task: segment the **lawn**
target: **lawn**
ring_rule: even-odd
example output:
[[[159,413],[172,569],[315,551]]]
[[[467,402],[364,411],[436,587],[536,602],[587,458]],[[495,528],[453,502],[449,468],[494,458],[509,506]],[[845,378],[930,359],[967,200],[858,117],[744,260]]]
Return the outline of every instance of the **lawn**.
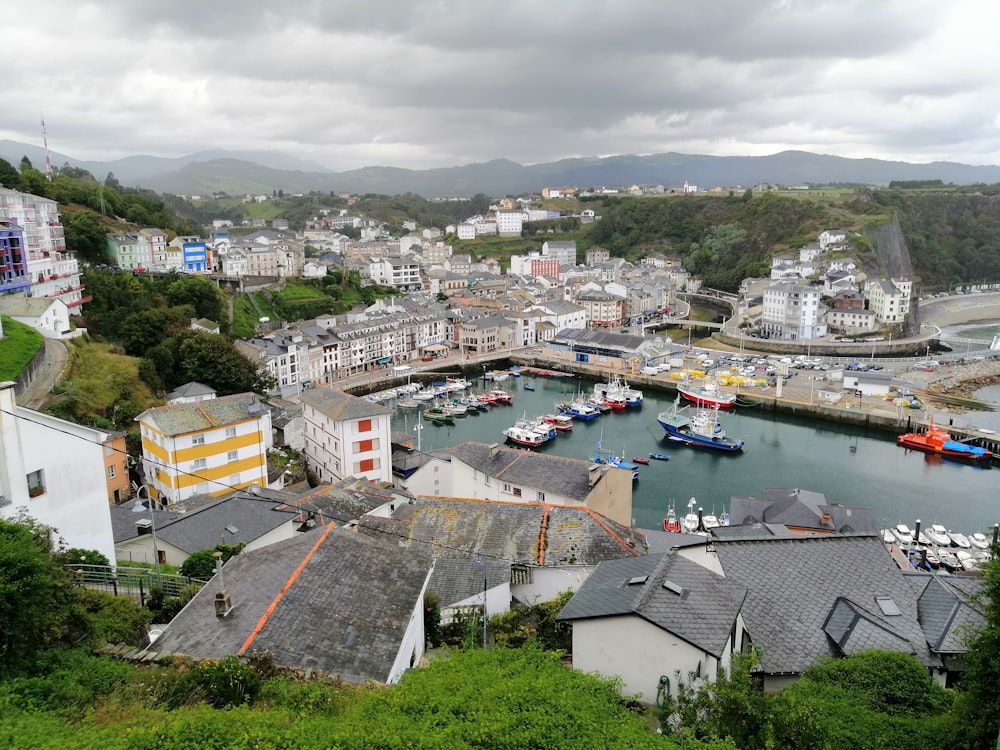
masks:
[[[10,381],[15,380],[43,345],[43,339],[42,335],[30,327],[15,321],[5,315],[2,319],[3,336],[0,340],[0,381]]]

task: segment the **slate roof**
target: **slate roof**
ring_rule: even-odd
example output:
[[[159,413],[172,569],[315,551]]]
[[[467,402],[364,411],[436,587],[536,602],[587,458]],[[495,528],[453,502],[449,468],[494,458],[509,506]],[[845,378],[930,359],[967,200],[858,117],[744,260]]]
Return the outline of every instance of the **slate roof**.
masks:
[[[12,316],[39,317],[45,314],[53,305],[57,304],[62,301],[45,297],[27,297],[21,294],[0,296],[0,309],[5,314]]]
[[[336,421],[365,418],[393,414],[392,410],[379,404],[339,391],[319,386],[302,391],[300,395],[300,401],[304,404],[312,407],[330,419]]]
[[[840,656],[842,652],[825,629],[838,602],[845,600],[866,622],[864,627],[877,626],[909,644],[918,659],[927,666],[941,666],[940,659],[931,653],[917,618],[917,595],[878,538],[869,536],[827,536],[784,540],[754,541],[715,541],[715,550],[726,577],[746,585],[749,591],[742,611],[747,629],[754,642],[762,647],[762,669],[770,674],[798,674],[824,657]],[[902,614],[895,616],[883,615],[874,598],[889,596]]]
[[[589,576],[558,616],[558,620],[580,620],[634,614],[717,657],[721,657],[729,640],[734,623],[747,593],[747,588],[673,552],[604,562]]]
[[[216,389],[196,381],[192,381],[178,387],[166,396],[166,401],[171,401],[178,398],[188,398],[207,395],[216,395]]]
[[[257,393],[244,393],[197,402],[173,404],[149,409],[136,417],[136,422],[148,418],[164,436],[169,437],[212,429],[253,419],[264,412]]]
[[[214,547],[221,543],[230,544],[249,543],[298,517],[300,512],[282,502],[241,493],[187,512],[156,511],[155,522],[157,538],[189,554]],[[113,508],[113,529],[116,543],[139,537],[135,523],[138,519],[150,517],[148,511],[141,513],[133,512],[129,504]]]
[[[816,530],[825,533],[877,535],[879,528],[874,512],[870,509],[828,503],[822,493],[796,488],[763,488],[760,497],[731,497],[730,509],[731,525],[750,525],[757,524],[778,525]]]
[[[590,494],[589,475],[593,463],[588,461],[497,446],[496,454],[491,456],[494,447],[482,442],[468,441],[441,451],[482,473],[511,484],[532,487],[547,493],[558,494],[581,502]]]
[[[974,593],[981,591],[982,579],[978,576],[942,576],[910,575],[908,579],[922,586],[918,601],[918,615],[929,645],[933,651],[943,654],[964,654],[967,649],[965,641],[971,631],[981,629],[986,622],[981,603],[972,600],[968,591],[964,590],[962,585],[956,585],[958,579],[976,584],[972,588]]]
[[[247,651],[269,650],[279,665],[335,674],[350,682],[387,681],[412,614],[420,598],[433,562],[412,551],[340,528],[321,529],[231,558],[222,571],[233,609],[226,618],[217,618],[213,602],[220,583],[215,580],[204,587],[167,627],[156,644],[158,650],[183,654],[196,658],[217,658],[238,652],[259,624],[263,625]]]
[[[642,532],[621,525],[589,509],[537,503],[515,503],[420,497],[412,504],[398,506],[392,518],[366,516],[358,527],[361,532],[390,538],[396,542],[419,549],[436,558],[466,558],[479,552],[489,558],[505,560],[509,564],[546,565],[593,565],[605,560],[645,553],[645,541]]]

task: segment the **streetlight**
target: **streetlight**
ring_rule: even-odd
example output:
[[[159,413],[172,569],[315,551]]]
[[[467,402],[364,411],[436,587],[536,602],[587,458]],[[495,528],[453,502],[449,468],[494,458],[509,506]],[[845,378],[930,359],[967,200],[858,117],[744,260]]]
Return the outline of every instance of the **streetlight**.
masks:
[[[483,645],[484,651],[487,647],[487,586],[486,563],[482,556],[481,551],[477,551],[473,564],[473,568],[479,570],[483,570],[483,617],[482,621],[483,629]]]
[[[137,496],[132,508],[132,513],[141,513],[146,509],[141,497],[140,493],[144,490],[146,494],[146,498],[149,503],[150,519],[150,525],[154,555],[155,568],[158,584],[162,583],[158,547],[155,526],[155,503],[150,496],[148,487],[144,484],[137,487]]]

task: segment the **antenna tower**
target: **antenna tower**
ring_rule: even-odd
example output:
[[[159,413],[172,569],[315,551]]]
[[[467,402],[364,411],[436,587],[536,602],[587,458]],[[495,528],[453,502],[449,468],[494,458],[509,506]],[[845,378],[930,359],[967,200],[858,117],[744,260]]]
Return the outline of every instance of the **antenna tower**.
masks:
[[[47,140],[47,132],[43,116],[41,119],[41,127],[43,139],[43,143],[45,154],[45,172],[47,179],[51,182],[53,179],[53,175],[51,157],[48,147]]]

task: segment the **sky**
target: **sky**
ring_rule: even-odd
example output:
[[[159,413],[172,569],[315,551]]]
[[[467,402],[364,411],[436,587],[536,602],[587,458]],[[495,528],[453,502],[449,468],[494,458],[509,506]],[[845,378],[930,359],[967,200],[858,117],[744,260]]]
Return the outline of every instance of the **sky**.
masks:
[[[136,154],[179,156],[212,149],[279,151],[338,171],[376,165],[422,169],[505,159],[527,164],[577,157],[673,152],[724,155],[766,155],[789,149],[916,162],[946,160],[974,164],[1000,164],[1000,48],[1000,3],[981,0],[516,0],[488,3],[481,0],[132,0],[35,0],[5,6],[4,60],[6,72],[0,138],[41,145],[40,117],[46,121],[50,149],[77,159],[108,160]]]

